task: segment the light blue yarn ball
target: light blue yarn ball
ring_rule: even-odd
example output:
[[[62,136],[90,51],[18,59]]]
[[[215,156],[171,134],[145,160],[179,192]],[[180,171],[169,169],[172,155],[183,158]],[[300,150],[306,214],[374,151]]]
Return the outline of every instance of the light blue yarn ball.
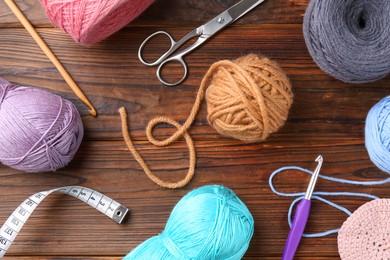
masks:
[[[390,96],[387,96],[374,106],[372,107],[367,116],[365,130],[365,144],[369,155],[372,162],[379,168],[385,172],[390,173]]]
[[[127,260],[133,259],[140,260],[163,260],[165,259],[174,260],[178,259],[183,260],[219,260],[230,260],[241,259],[247,250],[254,231],[254,221],[250,212],[244,203],[235,195],[233,191],[225,187],[216,185],[202,187],[194,190],[183,197],[174,208],[162,233],[147,240],[141,244],[128,254],[124,259]]]

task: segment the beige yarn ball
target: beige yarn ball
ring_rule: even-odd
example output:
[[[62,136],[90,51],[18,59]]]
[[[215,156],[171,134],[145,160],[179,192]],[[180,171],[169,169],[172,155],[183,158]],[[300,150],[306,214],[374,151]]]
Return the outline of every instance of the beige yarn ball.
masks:
[[[220,61],[209,86],[206,91],[206,95],[208,115],[208,121],[220,134],[247,142],[257,142],[265,140],[270,134],[275,132],[282,127],[287,119],[290,108],[292,104],[293,98],[291,83],[279,65],[267,58],[251,54],[232,61]]]
[[[280,67],[274,62],[267,58],[251,54],[232,61],[224,60],[214,63],[206,73],[203,78],[193,106],[187,120],[182,124],[169,117],[161,116],[152,119],[147,126],[146,133],[149,142],[160,147],[167,146],[183,135],[189,148],[189,168],[185,178],[176,182],[165,181],[161,179],[152,172],[135,147],[128,133],[127,116],[124,108],[120,109],[122,124],[122,131],[128,148],[151,180],[162,187],[175,189],[185,186],[192,178],[195,172],[196,156],[194,143],[188,132],[199,110],[206,91],[206,96],[208,112],[208,121],[220,134],[248,142],[257,142],[265,140],[270,135],[284,125],[293,100],[290,81]],[[162,123],[174,126],[178,130],[167,138],[162,140],[155,138],[152,132],[155,126]]]

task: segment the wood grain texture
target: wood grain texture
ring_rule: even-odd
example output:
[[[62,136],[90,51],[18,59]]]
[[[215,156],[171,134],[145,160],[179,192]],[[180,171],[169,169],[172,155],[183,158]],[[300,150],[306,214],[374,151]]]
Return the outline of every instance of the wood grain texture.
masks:
[[[159,0],[135,22],[108,39],[91,47],[78,46],[65,34],[50,25],[38,0],[16,1],[64,65],[97,108],[100,117],[94,119],[88,115],[87,109],[71,92],[57,71],[7,9],[4,3],[0,1],[0,76],[14,83],[42,87],[74,102],[82,115],[86,132],[85,139],[76,157],[69,166],[54,173],[26,174],[0,165],[0,223],[4,222],[12,211],[26,198],[35,192],[67,185],[81,185],[97,189],[130,208],[132,217],[123,225],[118,225],[77,200],[60,195],[49,196],[35,212],[10,250],[5,259],[119,259],[144,240],[161,232],[175,203],[190,190],[208,184],[222,184],[232,188],[247,205],[255,218],[255,234],[245,259],[280,259],[288,231],[286,216],[291,199],[281,198],[273,194],[268,187],[268,177],[277,168],[288,165],[296,165],[311,169],[315,167],[314,159],[321,153],[325,158],[322,174],[357,180],[372,180],[386,177],[369,160],[364,144],[364,123],[367,112],[375,103],[388,94],[389,77],[374,83],[354,85],[345,84],[326,75],[313,62],[306,49],[302,33],[302,16],[307,4],[306,0],[268,0],[237,23],[226,29],[186,58],[190,68],[190,76],[182,85],[175,88],[167,88],[161,85],[155,76],[155,68],[144,67],[137,59],[137,51],[140,44],[149,34],[162,28],[178,38],[237,1]],[[183,139],[166,148],[157,148],[147,143],[144,130],[149,120],[156,116],[165,115],[184,122],[192,106],[202,77],[212,63],[222,59],[233,59],[251,52],[260,53],[277,61],[285,70],[292,82],[295,99],[289,118],[284,127],[265,142],[258,144],[245,144],[219,135],[207,122],[205,103],[189,131],[194,139],[198,158],[195,178],[185,189],[171,191],[159,188],[147,178],[129,152],[121,136],[118,109],[123,105],[129,113],[129,126],[137,148],[154,171],[163,178],[174,180],[185,176],[189,153]],[[323,238],[302,240],[296,259],[338,259],[336,234]],[[314,201],[307,231],[312,232],[339,227],[346,218],[344,214]],[[292,170],[275,179],[278,188],[284,191],[305,191],[309,176]],[[383,197],[388,196],[389,184],[378,187],[360,187],[336,184],[321,180],[316,189],[326,191],[344,191],[367,192]],[[366,201],[360,199],[339,197],[331,199],[353,211]],[[173,130],[163,125],[156,130],[156,135],[168,136]]]

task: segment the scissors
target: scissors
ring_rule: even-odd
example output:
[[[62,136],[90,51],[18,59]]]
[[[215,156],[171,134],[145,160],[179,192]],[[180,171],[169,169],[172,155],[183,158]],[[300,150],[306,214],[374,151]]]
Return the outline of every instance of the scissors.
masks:
[[[139,59],[144,65],[151,66],[159,66],[156,73],[158,79],[164,84],[168,86],[175,86],[183,82],[186,78],[188,74],[188,68],[183,58],[183,57],[197,48],[204,43],[210,38],[225,27],[234,22],[247,13],[263,2],[265,0],[242,0],[214,18],[190,32],[177,42],[174,40],[170,34],[164,31],[159,31],[152,34],[144,40],[139,49],[138,54]],[[163,54],[155,62],[146,62],[143,57],[142,53],[144,48],[149,41],[157,35],[165,35],[170,39],[171,45],[168,51]],[[164,80],[161,73],[165,65],[170,62],[178,62],[184,69],[184,74],[182,78],[176,82],[168,82]],[[199,37],[192,45],[175,54],[174,53],[178,48],[191,39],[198,36]]]

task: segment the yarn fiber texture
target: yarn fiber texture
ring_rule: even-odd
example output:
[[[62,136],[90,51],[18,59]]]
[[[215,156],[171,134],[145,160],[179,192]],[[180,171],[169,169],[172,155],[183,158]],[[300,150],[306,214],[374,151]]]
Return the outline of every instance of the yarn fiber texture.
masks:
[[[390,107],[390,96],[387,96],[371,108],[368,114],[366,119],[365,134],[365,145],[371,160],[375,165],[383,171],[390,174]]]
[[[84,134],[83,125],[80,116],[77,110],[71,102],[64,99],[47,91],[29,87],[14,85],[1,78],[0,79],[0,162],[13,168],[28,172],[41,172],[54,171],[65,166],[71,161],[80,145]]]
[[[308,50],[313,59],[322,70],[328,74],[340,80],[350,83],[363,83],[375,81],[384,77],[390,73],[390,46],[389,42],[390,34],[390,1],[384,0],[311,0],[306,10],[304,18],[303,29],[305,39]]]
[[[359,208],[345,221],[340,230],[338,236],[338,248],[340,256],[342,260],[357,260],[380,259],[390,259],[390,199],[377,199],[379,200],[370,201]]]
[[[254,231],[254,221],[252,216],[245,204],[235,195],[233,191],[225,187],[217,185],[211,185],[202,187],[192,191],[183,197],[174,208],[163,232],[157,236],[150,238],[137,247],[123,259],[128,260],[134,259],[139,260],[147,259],[172,260],[235,260],[241,259],[247,250]]]
[[[280,67],[274,62],[267,58],[252,54],[237,59],[231,62],[227,61],[218,64],[215,73],[207,90],[206,94],[208,117],[208,121],[220,134],[234,138],[246,142],[259,142],[265,140],[270,134],[275,132],[282,127],[287,119],[289,110],[292,104],[293,98],[290,81]]]
[[[214,127],[220,134],[250,143],[263,141],[271,134],[284,125],[293,101],[293,95],[290,82],[283,70],[274,62],[267,58],[255,54],[251,54],[232,61],[226,60],[218,61],[212,65],[202,80],[197,96],[189,116],[183,125],[170,117],[160,116],[151,120],[146,129],[146,134],[150,143],[162,147],[167,146],[183,136],[189,148],[190,160],[188,172],[184,179],[176,182],[165,181],[154,174],[138,152],[132,141],[128,132],[126,111],[123,107],[119,109],[122,125],[122,132],[126,143],[130,151],[150,179],[157,184],[166,188],[180,188],[189,183],[194,175],[196,160],[195,148],[191,137],[188,131],[194,120],[199,110],[207,88],[206,98],[208,114],[207,118],[210,125]],[[158,124],[169,124],[178,130],[169,137],[162,140],[155,138],[152,131]]]
[[[153,3],[153,0],[40,0],[46,10],[47,15],[53,24],[67,33],[77,42],[84,45],[91,45],[104,39],[116,32],[138,16],[148,7]]]

